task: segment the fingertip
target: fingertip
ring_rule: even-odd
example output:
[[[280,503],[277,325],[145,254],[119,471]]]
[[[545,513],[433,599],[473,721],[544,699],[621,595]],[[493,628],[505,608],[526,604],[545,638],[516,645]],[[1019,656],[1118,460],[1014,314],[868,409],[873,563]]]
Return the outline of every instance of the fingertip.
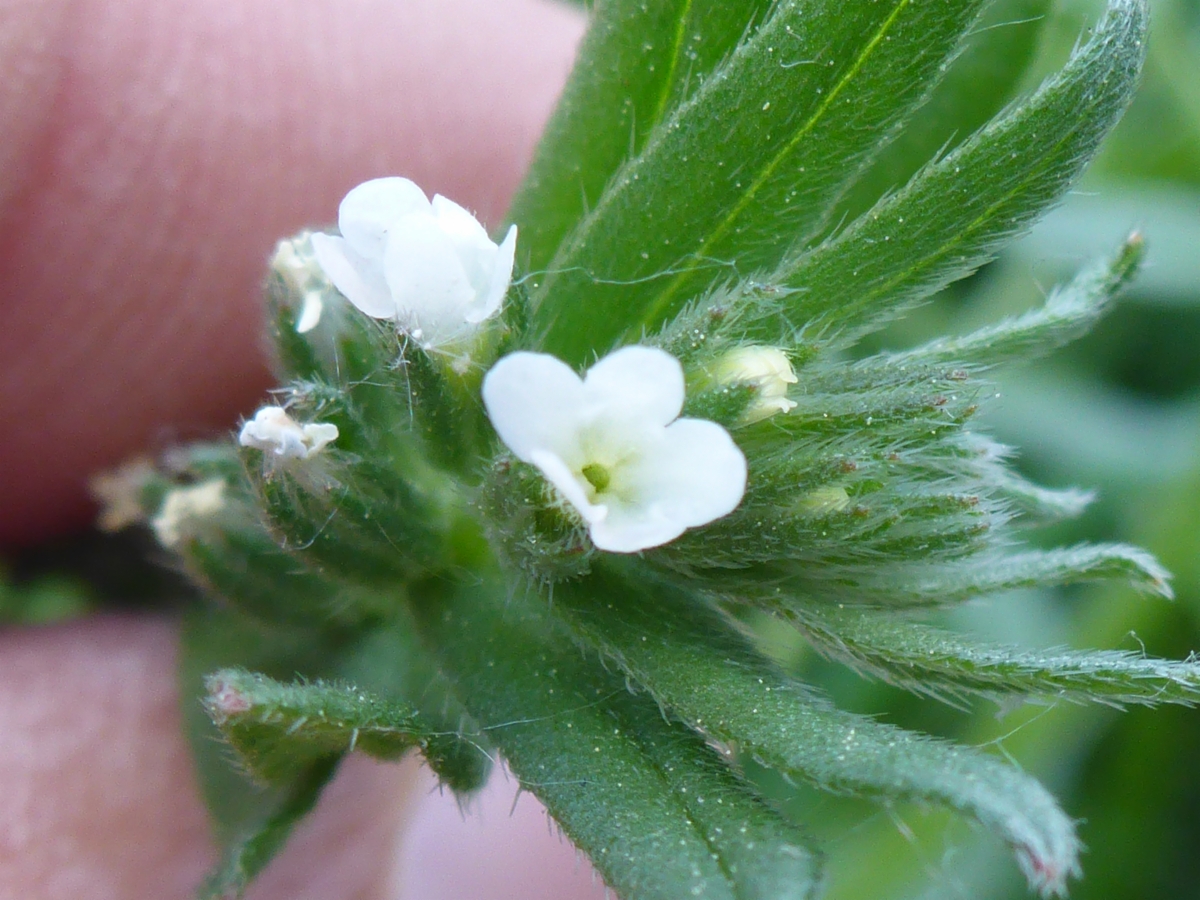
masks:
[[[372,0],[351,4],[327,0],[238,0],[217,5],[199,0],[143,0],[120,4],[75,2],[68,26],[49,18],[25,28],[42,33],[41,107],[1,87],[0,114],[24,117],[30,163],[0,216],[6,237],[0,259],[0,420],[7,428],[0,466],[0,543],[28,542],[78,523],[86,511],[85,476],[138,450],[228,429],[269,383],[262,352],[259,289],[267,255],[278,236],[335,218],[338,199],[353,184],[382,174],[404,174],[497,222],[519,178],[571,62],[583,19],[565,6],[540,0]]]

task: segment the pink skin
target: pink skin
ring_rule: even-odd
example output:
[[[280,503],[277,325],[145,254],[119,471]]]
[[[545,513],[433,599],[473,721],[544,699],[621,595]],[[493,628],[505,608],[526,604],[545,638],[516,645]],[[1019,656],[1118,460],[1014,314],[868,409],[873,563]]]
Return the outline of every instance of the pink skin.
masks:
[[[583,22],[576,10],[537,0],[0,0],[0,210],[5,238],[0,247],[0,369],[0,545],[23,545],[82,526],[92,513],[83,491],[87,476],[144,448],[230,430],[270,386],[261,346],[258,287],[273,240],[304,225],[330,221],[345,190],[369,177],[401,173],[498,223],[570,65]],[[174,625],[163,619],[108,616],[57,627],[0,633],[0,897],[130,900],[186,898],[214,852],[179,731]],[[254,898],[395,898],[396,830],[409,819],[400,896],[418,900],[455,896],[580,898],[601,895],[568,846],[548,835],[540,810],[523,797],[510,824],[501,780],[482,803],[505,806],[481,826],[445,812],[450,801],[420,791],[406,813],[401,799],[417,782],[416,766],[386,767],[355,760],[289,850],[291,865],[272,868]],[[477,872],[454,871],[451,885],[438,874],[470,857]]]

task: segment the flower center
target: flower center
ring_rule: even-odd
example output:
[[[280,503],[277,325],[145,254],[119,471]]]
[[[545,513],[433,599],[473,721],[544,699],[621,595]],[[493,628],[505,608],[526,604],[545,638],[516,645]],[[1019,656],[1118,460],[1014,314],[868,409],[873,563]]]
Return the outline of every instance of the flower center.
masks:
[[[580,470],[585,479],[590,483],[597,493],[601,493],[608,487],[611,482],[611,474],[607,468],[597,463],[589,463]]]

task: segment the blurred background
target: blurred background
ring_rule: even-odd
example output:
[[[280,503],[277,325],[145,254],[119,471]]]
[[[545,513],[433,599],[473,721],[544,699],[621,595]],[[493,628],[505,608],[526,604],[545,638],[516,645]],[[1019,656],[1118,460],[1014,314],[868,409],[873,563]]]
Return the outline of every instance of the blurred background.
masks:
[[[1175,574],[1175,603],[1143,598],[1113,586],[1005,594],[940,615],[941,624],[988,639],[1032,647],[1116,648],[1184,659],[1200,645],[1200,0],[1155,0],[1151,46],[1144,84],[1136,102],[1082,183],[1062,205],[994,264],[872,341],[872,347],[902,347],[939,333],[956,333],[1038,304],[1049,289],[1091,258],[1108,253],[1132,227],[1144,232],[1149,250],[1145,270],[1117,308],[1090,336],[1043,362],[995,372],[996,394],[977,425],[1018,450],[1018,465],[1026,474],[1050,486],[1095,488],[1100,499],[1077,521],[1025,534],[1028,541],[1050,545],[1086,540],[1119,540],[1148,547]],[[839,705],[909,727],[996,750],[1043,780],[1081,824],[1085,875],[1071,890],[1075,898],[1200,897],[1200,711],[1172,708],[1127,711],[1065,703],[1000,708],[984,701],[959,710],[867,681],[814,655],[790,630],[766,620],[755,623],[778,661],[832,693]],[[781,804],[822,840],[829,854],[830,899],[889,898],[1021,898],[1028,891],[1005,846],[951,814],[912,805],[889,807],[836,798],[774,780],[770,772],[750,771]],[[156,607],[187,603],[189,589],[167,569],[154,565],[159,555],[143,534],[79,535],[0,560],[0,619],[8,623],[44,623],[110,605]],[[1060,0],[1042,28],[1041,48],[1027,80],[1031,84],[1060,64],[1099,7],[1088,0]]]

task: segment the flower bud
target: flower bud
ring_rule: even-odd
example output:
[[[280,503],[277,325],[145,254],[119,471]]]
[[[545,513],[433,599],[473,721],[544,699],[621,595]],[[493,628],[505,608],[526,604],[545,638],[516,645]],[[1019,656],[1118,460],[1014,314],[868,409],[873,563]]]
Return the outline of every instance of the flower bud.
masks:
[[[787,412],[796,407],[796,403],[786,397],[789,385],[797,383],[798,379],[786,354],[774,347],[743,346],[729,352],[718,361],[714,372],[717,383],[725,385],[736,384],[751,385],[755,387],[755,395],[742,413],[741,424],[749,424],[762,420],[780,412]]]

